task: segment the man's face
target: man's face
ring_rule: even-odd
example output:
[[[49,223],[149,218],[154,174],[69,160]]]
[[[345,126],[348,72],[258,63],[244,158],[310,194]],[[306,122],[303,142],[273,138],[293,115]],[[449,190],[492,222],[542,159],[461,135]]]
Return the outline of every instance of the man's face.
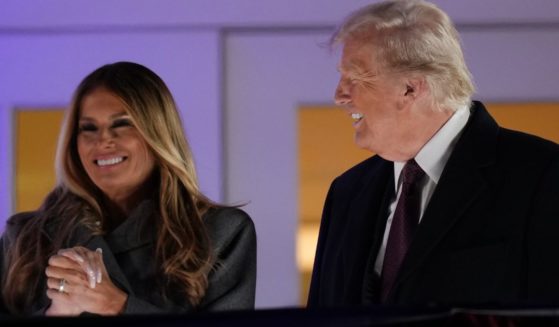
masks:
[[[405,129],[408,128],[409,110],[404,110],[408,102],[404,101],[407,94],[405,80],[389,72],[374,60],[376,49],[372,44],[349,39],[344,45],[341,61],[339,65],[340,80],[335,93],[336,104],[344,107],[352,118],[355,131],[355,142],[359,147],[370,150],[388,160],[399,160],[398,150],[406,141]]]

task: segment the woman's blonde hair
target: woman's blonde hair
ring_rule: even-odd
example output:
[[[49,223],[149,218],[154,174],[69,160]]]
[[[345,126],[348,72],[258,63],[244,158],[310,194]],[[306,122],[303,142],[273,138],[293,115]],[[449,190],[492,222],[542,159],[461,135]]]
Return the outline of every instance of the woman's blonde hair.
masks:
[[[171,93],[160,77],[144,66],[129,62],[118,62],[100,67],[85,78],[78,87],[62,127],[56,154],[57,186],[40,209],[38,216],[23,227],[9,256],[10,267],[4,284],[17,283],[25,284],[18,276],[39,278],[36,267],[44,268],[48,257],[58,250],[79,224],[87,226],[93,234],[103,234],[108,218],[102,203],[103,195],[86,173],[77,151],[77,138],[81,104],[86,96],[101,88],[112,93],[121,99],[133,123],[156,158],[156,170],[153,174],[158,178],[156,206],[159,210],[157,219],[156,256],[162,275],[166,277],[167,285],[181,285],[191,304],[196,305],[204,295],[208,285],[207,277],[213,262],[210,241],[202,217],[209,208],[217,206],[202,194],[199,189],[192,155],[184,134],[181,120]],[[31,293],[38,290],[9,289],[4,291],[4,301],[16,311],[25,312],[24,305],[34,300],[24,292]],[[41,230],[53,219],[63,220],[63,227],[54,243],[41,238]],[[24,247],[29,240],[37,242],[38,252],[32,253]],[[21,274],[22,268],[28,273]],[[63,212],[72,212],[71,216]],[[35,284],[35,289],[41,285]]]
[[[350,39],[360,40],[365,44],[372,44],[375,48],[374,60],[378,62],[390,71],[401,73],[417,73],[425,77],[431,91],[435,103],[438,107],[453,110],[469,106],[474,89],[471,75],[465,63],[459,36],[449,17],[435,5],[421,0],[397,0],[381,2],[364,7],[351,14],[340,26],[331,38],[331,45],[342,43]]]

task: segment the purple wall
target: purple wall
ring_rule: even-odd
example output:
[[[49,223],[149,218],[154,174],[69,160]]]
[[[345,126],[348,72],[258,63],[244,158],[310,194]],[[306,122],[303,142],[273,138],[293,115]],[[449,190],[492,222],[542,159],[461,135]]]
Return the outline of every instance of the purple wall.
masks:
[[[202,182],[202,187],[212,198],[221,199],[221,148],[220,92],[218,75],[219,67],[219,39],[216,32],[202,31],[196,33],[166,32],[120,33],[16,33],[0,36],[0,47],[3,51],[0,62],[1,108],[2,120],[1,161],[0,172],[2,187],[0,191],[0,211],[3,217],[9,215],[11,208],[12,175],[11,148],[12,144],[11,119],[12,111],[19,107],[65,106],[69,101],[75,87],[86,74],[103,64],[120,60],[136,61],[146,65],[161,75],[172,91],[180,109],[187,133],[192,145]]]
[[[294,240],[297,223],[296,110],[300,103],[330,103],[337,76],[335,69],[336,58],[318,45],[327,38],[330,29],[352,10],[370,2],[365,0],[326,1],[320,0],[166,0],[97,0],[2,0],[0,6],[0,157],[0,231],[6,218],[13,213],[12,113],[16,107],[66,105],[75,86],[88,72],[105,63],[120,60],[138,61],[160,74],[170,87],[178,102],[193,149],[203,190],[212,198],[219,201],[251,201],[245,208],[255,220],[258,236],[258,270],[257,307],[294,306],[298,304],[298,276],[294,256]],[[436,2],[459,24],[467,59],[478,88],[477,98],[493,101],[559,101],[559,62],[555,58],[559,50],[559,1],[553,0],[441,0]]]

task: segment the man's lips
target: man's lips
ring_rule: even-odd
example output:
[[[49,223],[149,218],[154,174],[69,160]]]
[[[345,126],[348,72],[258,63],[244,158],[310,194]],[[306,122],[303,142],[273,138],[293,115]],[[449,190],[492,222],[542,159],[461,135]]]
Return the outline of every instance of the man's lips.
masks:
[[[351,117],[354,122],[355,123],[359,122],[363,117],[363,114],[357,113],[353,113],[352,112]]]

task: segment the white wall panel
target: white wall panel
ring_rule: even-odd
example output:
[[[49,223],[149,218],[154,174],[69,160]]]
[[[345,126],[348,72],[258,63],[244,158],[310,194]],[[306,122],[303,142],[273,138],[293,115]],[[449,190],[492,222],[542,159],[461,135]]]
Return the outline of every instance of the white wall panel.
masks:
[[[293,306],[299,304],[298,273],[295,263],[295,236],[297,224],[297,159],[296,110],[301,103],[330,103],[337,77],[336,59],[320,46],[328,37],[326,33],[276,34],[229,34],[226,40],[226,106],[225,110],[226,132],[226,175],[227,181],[225,194],[228,201],[250,201],[246,208],[255,221],[258,238],[258,269],[257,302],[259,307]]]

